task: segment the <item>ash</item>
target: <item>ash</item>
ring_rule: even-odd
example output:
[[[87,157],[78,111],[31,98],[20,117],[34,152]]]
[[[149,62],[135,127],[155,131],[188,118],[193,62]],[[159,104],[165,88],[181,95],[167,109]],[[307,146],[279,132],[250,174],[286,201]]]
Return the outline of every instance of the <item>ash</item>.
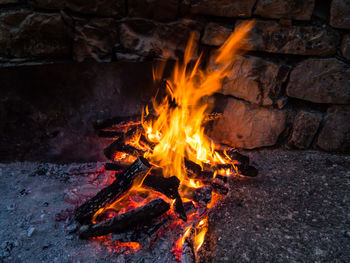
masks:
[[[350,262],[350,256],[350,156],[307,151],[260,150],[246,153],[261,173],[258,178],[232,178],[230,184],[231,190],[229,196],[209,213],[209,230],[206,240],[197,256],[198,262]],[[172,231],[165,231],[150,248],[147,244],[134,253],[127,248],[118,248],[113,243],[100,240],[80,240],[75,232],[77,227],[70,217],[74,208],[86,198],[91,197],[109,181],[100,173],[103,163],[98,163],[61,165],[44,163],[16,163],[0,164],[0,262],[161,262],[177,262],[171,250]]]

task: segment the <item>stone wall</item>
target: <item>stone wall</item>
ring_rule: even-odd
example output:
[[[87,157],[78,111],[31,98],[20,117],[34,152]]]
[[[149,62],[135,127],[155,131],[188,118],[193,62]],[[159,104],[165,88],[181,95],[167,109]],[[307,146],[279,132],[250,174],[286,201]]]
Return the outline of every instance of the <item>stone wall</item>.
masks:
[[[31,64],[95,61],[99,62],[128,61],[138,62],[168,58],[177,59],[182,57],[188,37],[193,31],[199,52],[209,54],[220,46],[242,21],[254,19],[255,25],[243,43],[243,49],[250,50],[243,57],[237,58],[217,97],[224,116],[207,129],[213,138],[235,147],[250,149],[271,146],[283,146],[300,149],[314,148],[329,151],[350,152],[350,0],[166,0],[19,0],[0,0],[0,62],[3,67]]]

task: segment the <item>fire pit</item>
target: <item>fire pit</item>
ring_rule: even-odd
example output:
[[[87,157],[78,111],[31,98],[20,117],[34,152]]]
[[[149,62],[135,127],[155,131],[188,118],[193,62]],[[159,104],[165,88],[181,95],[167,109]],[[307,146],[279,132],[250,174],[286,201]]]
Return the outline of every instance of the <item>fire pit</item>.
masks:
[[[256,176],[258,172],[255,168],[249,165],[249,158],[228,147],[220,146],[204,134],[204,124],[220,117],[218,113],[210,113],[205,99],[220,88],[220,82],[227,73],[242,42],[253,23],[247,23],[240,26],[215,55],[215,68],[200,70],[200,56],[191,68],[190,63],[193,53],[193,35],[189,40],[185,53],[184,64],[176,64],[172,78],[164,82],[164,87],[139,116],[119,117],[97,122],[95,127],[101,137],[111,138],[113,142],[104,150],[105,156],[114,162],[105,164],[105,170],[114,171],[114,181],[76,209],[74,213],[75,220],[80,223],[79,237],[83,239],[94,238],[114,239],[122,247],[129,247],[136,251],[145,245],[149,248],[168,231],[173,232],[168,238],[176,259],[183,262],[196,262],[196,255],[203,243],[208,229],[208,212],[229,192],[228,181],[230,176]],[[158,67],[154,72],[154,81],[161,81],[162,68]],[[148,244],[140,244],[147,238]]]

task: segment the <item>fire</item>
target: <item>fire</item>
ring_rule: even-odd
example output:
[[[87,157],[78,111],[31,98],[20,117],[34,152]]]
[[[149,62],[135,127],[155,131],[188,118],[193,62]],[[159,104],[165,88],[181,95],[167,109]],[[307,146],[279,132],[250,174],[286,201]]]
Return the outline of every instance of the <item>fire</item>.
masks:
[[[159,101],[155,97],[152,101],[152,110],[146,108],[142,116],[142,124],[146,139],[155,146],[149,147],[141,142],[139,134],[129,142],[133,146],[143,151],[143,156],[154,166],[162,169],[163,175],[167,177],[176,176],[180,181],[179,194],[185,202],[183,189],[204,187],[201,181],[189,178],[186,170],[185,161],[191,161],[203,168],[212,168],[213,178],[227,176],[237,173],[236,162],[230,159],[225,152],[217,152],[215,143],[207,138],[204,132],[204,124],[211,109],[205,102],[208,97],[220,89],[222,79],[229,74],[230,65],[234,62],[235,56],[240,52],[241,42],[252,26],[253,21],[240,25],[223,45],[215,52],[214,57],[211,61],[212,66],[206,69],[201,69],[202,55],[193,64],[191,60],[195,51],[194,36],[190,37],[184,56],[183,63],[176,62],[172,75],[166,82],[166,95]],[[173,250],[177,258],[181,260],[182,247],[187,239],[191,239],[195,254],[203,244],[208,228],[207,210],[216,204],[220,197],[214,194],[209,204],[205,207],[205,211],[202,215],[196,214],[189,215],[187,223],[180,223],[184,230],[182,235],[176,242]],[[102,213],[104,213],[110,209],[115,211],[119,214],[142,205],[159,196],[154,192],[141,187],[142,182],[136,182],[129,191],[112,204],[97,211],[93,219],[94,223]],[[155,80],[161,80],[164,68],[164,62],[152,72]],[[115,155],[115,160],[129,158],[124,154]],[[129,244],[131,248],[139,249],[139,243]],[[151,115],[155,115],[150,120],[146,117]],[[174,204],[175,200],[165,200]],[[229,165],[232,165],[233,169],[228,169]],[[198,203],[196,207],[204,206]]]
[[[190,60],[193,56],[194,48],[193,35],[189,40],[185,53],[183,65],[177,62],[171,78],[166,83],[167,95],[159,104],[154,98],[153,105],[157,119],[151,122],[144,122],[144,127],[148,140],[157,143],[153,151],[145,153],[145,157],[163,169],[165,176],[177,176],[182,183],[186,178],[186,172],[184,162],[184,157],[202,166],[205,164],[215,165],[215,163],[226,163],[225,158],[215,151],[215,145],[207,139],[204,133],[203,123],[210,109],[203,101],[211,95],[221,88],[221,81],[229,72],[229,67],[239,49],[242,38],[247,34],[252,25],[252,21],[243,25],[233,33],[222,47],[217,51],[215,59],[216,65],[215,69],[200,70],[199,66],[201,61],[201,55],[197,60],[194,66],[190,67]],[[160,79],[162,70],[158,69],[153,74],[155,79]]]

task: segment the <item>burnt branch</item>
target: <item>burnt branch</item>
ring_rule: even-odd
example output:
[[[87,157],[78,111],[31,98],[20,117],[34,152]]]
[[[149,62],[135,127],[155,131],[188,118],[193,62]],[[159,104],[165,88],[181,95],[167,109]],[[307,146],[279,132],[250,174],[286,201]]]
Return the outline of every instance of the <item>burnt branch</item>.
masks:
[[[137,177],[144,176],[150,169],[150,165],[146,159],[142,157],[140,157],[122,173],[118,177],[112,184],[98,192],[94,197],[87,201],[75,210],[75,220],[82,224],[87,224],[91,223],[94,214],[101,208],[102,208],[118,199],[122,194],[129,190],[132,186],[134,181]]]
[[[145,205],[125,213],[117,216],[109,220],[96,224],[82,227],[79,234],[80,238],[84,239],[94,237],[102,236],[111,233],[118,233],[125,232],[134,228],[135,226],[149,224],[151,220],[162,215],[170,209],[170,204],[159,198],[152,201]]]

